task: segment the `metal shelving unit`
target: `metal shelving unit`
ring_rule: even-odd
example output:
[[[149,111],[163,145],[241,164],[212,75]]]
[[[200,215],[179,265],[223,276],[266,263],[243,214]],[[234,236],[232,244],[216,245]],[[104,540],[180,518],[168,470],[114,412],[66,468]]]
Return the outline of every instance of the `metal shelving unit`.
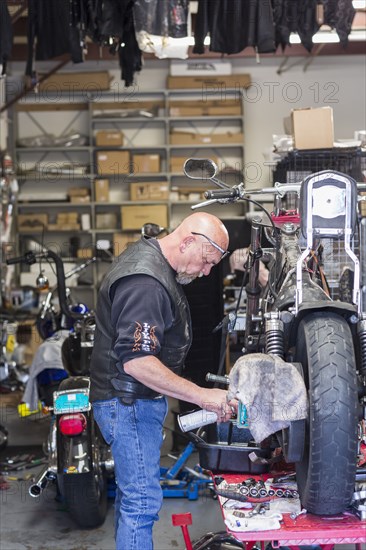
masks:
[[[171,189],[195,188],[195,183],[185,177],[182,171],[171,169],[171,157],[215,156],[224,167],[232,166],[244,168],[244,143],[242,139],[236,143],[214,143],[174,144],[169,141],[172,129],[190,132],[194,134],[207,133],[212,135],[229,131],[244,135],[244,123],[242,99],[235,90],[225,92],[225,98],[216,98],[215,92],[208,92],[207,97],[202,99],[202,90],[158,90],[150,92],[135,92],[122,97],[110,92],[91,97],[77,92],[71,102],[69,96],[41,97],[35,94],[18,104],[14,112],[13,136],[14,156],[19,168],[18,178],[20,187],[17,214],[28,214],[47,213],[52,220],[59,212],[73,211],[79,214],[90,214],[90,229],[71,230],[45,229],[44,233],[18,232],[17,253],[23,253],[28,238],[65,241],[66,236],[79,238],[81,248],[87,246],[96,249],[99,239],[113,239],[113,233],[122,232],[120,222],[111,229],[99,229],[96,224],[97,214],[115,213],[120,220],[119,206],[167,204],[169,226],[174,227],[189,213],[191,206],[200,201],[176,199],[138,202],[129,200],[129,183],[166,181]],[[162,169],[158,172],[139,172],[124,174],[99,174],[96,159],[97,151],[128,151],[132,154],[157,153],[160,157]],[[173,116],[170,108],[173,102],[184,102],[185,107],[198,104],[207,105],[207,100],[212,99],[225,107],[225,100],[234,98],[240,107],[235,114]],[[32,147],[17,146],[17,140],[41,134],[63,136],[75,131],[88,137],[87,145]],[[120,129],[124,135],[124,146],[96,146],[94,137],[97,130]],[[69,187],[89,187],[90,202],[80,203],[67,202],[67,192]],[[89,289],[89,306],[95,306],[98,285],[104,272],[99,261],[92,266],[94,283]],[[94,183],[97,178],[109,180],[110,202],[96,202]],[[236,218],[243,214],[243,204],[237,204],[226,207],[208,209],[223,218]],[[46,169],[25,172],[32,162],[53,167],[53,173],[48,173]],[[70,163],[70,173],[62,173],[60,162]],[[132,116],[118,116],[127,108]],[[207,189],[211,187],[207,183],[197,186],[201,193],[205,185]],[[84,173],[80,173],[79,164],[86,167]],[[133,109],[141,115],[136,117]],[[153,116],[145,116],[149,112]]]

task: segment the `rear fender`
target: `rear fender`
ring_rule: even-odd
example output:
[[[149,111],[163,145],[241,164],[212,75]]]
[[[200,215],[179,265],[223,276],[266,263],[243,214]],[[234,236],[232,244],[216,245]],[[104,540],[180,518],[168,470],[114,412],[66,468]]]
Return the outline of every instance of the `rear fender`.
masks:
[[[78,377],[71,377],[62,381],[58,390],[54,395],[57,400],[54,401],[54,410],[56,419],[57,443],[57,468],[58,474],[68,474],[85,473],[93,470],[93,442],[95,438],[94,429],[94,420],[92,410],[89,401],[90,378],[80,376]],[[86,425],[81,435],[69,436],[62,434],[59,428],[59,424],[61,417],[65,414],[80,413],[86,417]],[[79,401],[78,397],[83,397]]]
[[[59,420],[62,415],[58,416],[57,421],[57,468],[58,474],[71,475],[89,472],[93,470],[93,442],[95,437],[94,430],[94,421],[92,411],[84,413],[87,421],[85,429],[80,435],[74,436],[67,436],[61,433],[59,429]]]
[[[356,325],[355,321],[358,317],[357,308],[355,305],[343,302],[328,301],[324,302],[307,302],[303,301],[299,308],[298,314],[293,318],[290,329],[289,338],[289,347],[294,346],[296,343],[298,328],[300,321],[307,316],[312,315],[317,312],[328,312],[335,313],[344,318],[348,323],[351,329],[352,334],[355,339],[356,335]]]

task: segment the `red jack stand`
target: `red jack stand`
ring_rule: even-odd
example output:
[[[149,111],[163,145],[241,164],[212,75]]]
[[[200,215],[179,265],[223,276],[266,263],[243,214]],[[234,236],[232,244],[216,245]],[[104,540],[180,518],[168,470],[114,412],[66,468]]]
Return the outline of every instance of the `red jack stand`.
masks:
[[[186,546],[186,550],[193,550],[193,549],[187,526],[192,524],[192,518],[191,513],[182,513],[180,514],[172,514],[172,522],[174,526],[180,526],[182,530],[183,535]]]

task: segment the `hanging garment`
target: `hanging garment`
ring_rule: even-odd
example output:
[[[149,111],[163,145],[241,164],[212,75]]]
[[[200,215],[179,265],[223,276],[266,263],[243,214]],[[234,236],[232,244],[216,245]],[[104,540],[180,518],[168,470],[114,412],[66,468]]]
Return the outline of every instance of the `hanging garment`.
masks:
[[[294,32],[298,33],[302,44],[310,52],[314,44],[312,38],[319,30],[322,23],[336,30],[342,44],[346,45],[348,40],[348,36],[351,31],[353,19],[356,13],[351,0],[272,0],[273,6],[273,13],[275,28],[275,34],[276,46],[280,45],[284,49],[289,43],[290,32]],[[324,8],[323,21],[317,21],[317,9],[321,4]]]
[[[157,58],[177,58],[186,59],[188,56],[188,45],[185,39],[187,37],[189,25],[189,19],[188,0],[135,0],[134,7],[134,17],[136,36],[140,49],[145,52],[154,54]]]
[[[245,3],[241,0],[199,0],[196,22],[194,31],[195,37],[195,44],[193,52],[200,54],[204,53],[204,40],[208,33],[210,34],[210,51],[232,54],[239,53],[248,46],[255,47],[259,53],[269,53],[275,51],[275,39],[272,9],[271,3],[258,0],[249,0]]]
[[[142,69],[142,56],[136,39],[133,15],[133,8],[134,0],[104,0],[99,14],[100,19],[99,38],[101,42],[109,43],[109,39],[114,40],[114,44],[110,49],[111,53],[118,53],[121,70],[121,77],[125,82],[125,87],[132,86],[134,79],[134,74]]]
[[[290,33],[296,33],[299,35],[302,45],[310,52],[313,46],[312,36],[319,30],[320,26],[317,20],[317,10],[318,0],[272,0],[273,4],[273,14],[275,29],[275,35],[276,47],[280,45],[283,49],[290,44]]]
[[[82,62],[82,53],[80,43],[70,36],[70,17],[69,0],[48,0],[45,2],[42,0],[28,0],[28,54],[26,70],[26,75],[31,76],[33,71],[33,59],[40,60],[48,60],[67,53],[71,53],[71,58],[74,63]]]
[[[354,17],[356,13],[351,0],[323,0],[324,10],[324,24],[329,25],[330,27],[335,29],[339,37],[341,44],[345,46],[348,42],[348,37],[351,31]]]
[[[10,58],[12,47],[13,37],[11,17],[10,16],[6,2],[0,2],[0,75],[5,74],[6,70],[6,61]]]
[[[188,6],[188,0],[135,0],[133,9],[136,32],[144,31],[149,34],[163,37],[182,38],[187,36]]]

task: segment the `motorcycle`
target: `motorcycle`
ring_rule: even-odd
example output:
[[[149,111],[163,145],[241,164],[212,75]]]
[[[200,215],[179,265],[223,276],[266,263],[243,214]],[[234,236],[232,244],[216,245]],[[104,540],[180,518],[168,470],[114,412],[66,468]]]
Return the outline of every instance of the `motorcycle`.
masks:
[[[90,382],[89,375],[89,368],[94,336],[95,322],[93,313],[89,311],[76,311],[68,304],[63,262],[61,258],[51,250],[44,249],[40,252],[29,251],[24,256],[7,259],[8,264],[24,263],[30,266],[40,260],[51,260],[56,264],[57,290],[61,315],[72,328],[62,344],[62,360],[69,376],[61,380],[53,394],[48,409],[52,416],[47,443],[48,464],[28,490],[32,497],[39,497],[49,481],[57,482],[57,488],[71,515],[79,526],[85,528],[97,527],[104,522],[107,510],[107,493],[108,473],[114,469],[109,447],[104,440],[94,419],[89,397]],[[53,315],[51,299],[54,289],[49,293],[41,311]],[[55,314],[56,320],[61,317]],[[58,336],[56,331],[53,337]]]
[[[274,187],[246,191],[243,182],[230,188],[216,177],[217,167],[210,159],[189,159],[185,162],[184,171],[189,178],[214,182],[220,189],[206,191],[205,196],[208,200],[193,207],[206,206],[213,203],[228,203],[244,200],[254,203],[265,214],[265,218],[256,217],[252,218],[251,241],[245,271],[248,281],[245,287],[247,297],[243,354],[258,352],[277,355],[286,361],[294,363],[301,373],[308,393],[309,413],[306,419],[291,422],[289,428],[276,432],[277,442],[287,463],[295,463],[296,475],[302,506],[310,513],[321,515],[332,515],[344,512],[351,503],[358,471],[357,466],[360,448],[366,441],[364,430],[366,414],[366,303],[362,304],[361,275],[365,286],[365,273],[361,272],[357,248],[361,259],[361,265],[365,265],[366,247],[366,224],[359,222],[357,213],[358,187],[364,187],[345,174],[330,170],[311,174],[299,183],[275,183]],[[332,268],[336,268],[334,255],[337,248],[342,252],[339,277],[329,277],[325,268],[328,256]],[[264,289],[259,285],[258,278],[260,262],[265,255],[269,271],[267,284]],[[257,195],[274,195],[274,210],[270,213],[255,199]],[[263,234],[271,246],[266,249],[261,246]],[[236,319],[230,319],[234,328]],[[347,268],[342,270],[342,260]],[[287,206],[291,201],[295,207]]]
[[[73,304],[66,287],[66,279],[88,266],[95,258],[90,259],[65,275],[62,259],[51,250],[43,249],[38,252],[30,251],[21,257],[7,259],[8,264],[24,263],[30,266],[40,260],[52,260],[56,265],[57,285],[48,292],[37,318],[37,327],[41,336],[57,338],[59,328],[70,328],[69,333],[62,343],[61,350],[63,365],[69,376],[61,380],[58,369],[45,369],[59,374],[54,377],[48,373],[44,381],[42,394],[46,399],[45,406],[53,414],[47,442],[48,464],[29,488],[29,492],[32,497],[39,497],[49,481],[55,481],[59,492],[64,500],[71,515],[78,525],[83,528],[97,527],[104,522],[107,511],[108,479],[113,476],[114,464],[110,448],[105,441],[94,419],[89,397],[90,383],[89,375],[90,363],[94,340],[95,324],[95,315],[80,304]],[[142,236],[151,237],[160,235],[165,229],[154,223],[146,223],[141,230]],[[60,311],[55,310],[52,299],[56,291],[58,296]],[[38,286],[46,284],[41,273],[38,279]]]

